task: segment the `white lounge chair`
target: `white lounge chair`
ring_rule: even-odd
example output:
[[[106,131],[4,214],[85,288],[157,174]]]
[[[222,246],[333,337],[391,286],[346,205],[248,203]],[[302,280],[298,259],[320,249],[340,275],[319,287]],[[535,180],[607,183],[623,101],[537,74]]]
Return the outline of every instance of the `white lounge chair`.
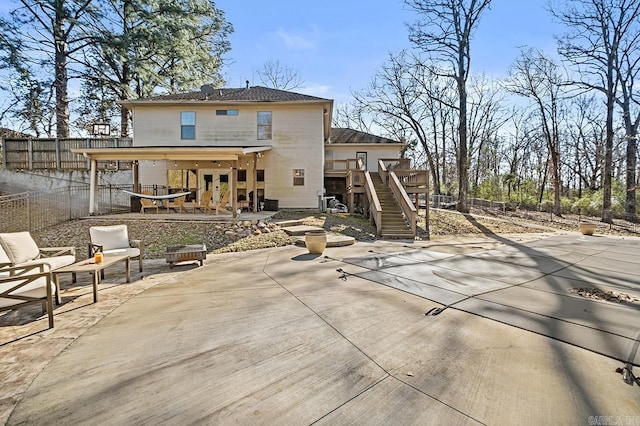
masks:
[[[23,231],[24,232],[0,233],[0,268],[9,267],[15,267],[37,265],[45,263],[48,264],[51,270],[57,269],[72,264],[76,262],[76,252],[75,247],[58,247],[40,248],[33,239],[29,232]]]
[[[0,311],[12,310],[33,304],[41,304],[43,312],[47,312],[48,318],[49,328],[54,328],[53,309],[53,297],[55,294],[55,285],[52,280],[49,266],[44,263],[25,266],[13,267],[7,267],[0,269]]]
[[[89,232],[90,232],[89,257],[93,257],[97,251],[101,251],[106,255],[112,254],[117,255],[128,255],[130,259],[138,258],[139,264],[139,271],[143,272],[143,259],[142,244],[141,240],[129,240],[127,225],[123,225],[96,226],[90,227]],[[100,274],[104,277],[104,271]]]

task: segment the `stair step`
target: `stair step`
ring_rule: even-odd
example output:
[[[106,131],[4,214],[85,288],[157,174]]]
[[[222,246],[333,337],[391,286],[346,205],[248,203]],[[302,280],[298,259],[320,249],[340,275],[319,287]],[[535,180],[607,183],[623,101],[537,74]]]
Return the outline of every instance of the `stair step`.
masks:
[[[392,239],[414,239],[415,237],[406,221],[402,210],[397,203],[393,194],[389,187],[383,184],[379,173],[370,173],[376,193],[382,209],[382,219],[381,234],[383,238]]]

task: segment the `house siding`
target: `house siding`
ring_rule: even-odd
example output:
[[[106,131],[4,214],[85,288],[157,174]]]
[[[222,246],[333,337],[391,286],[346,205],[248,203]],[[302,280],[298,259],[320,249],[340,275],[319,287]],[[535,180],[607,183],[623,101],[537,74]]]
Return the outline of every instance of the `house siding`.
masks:
[[[332,151],[332,160],[342,160],[355,159],[357,152],[367,152],[367,162],[366,167],[368,171],[377,172],[378,168],[378,160],[380,159],[399,158],[402,145],[396,144],[395,145],[389,144],[385,145],[377,144],[340,144],[336,143],[326,145],[326,151]]]
[[[134,146],[207,147],[232,147],[271,146],[271,150],[265,152],[258,161],[257,169],[265,169],[265,198],[278,200],[280,208],[318,208],[317,191],[323,187],[324,167],[323,104],[317,103],[283,104],[265,103],[244,105],[191,105],[187,104],[154,106],[139,105],[134,108]],[[167,169],[173,168],[173,164],[140,162],[140,182],[145,185],[155,184],[167,185]],[[184,140],[180,138],[180,113],[184,111],[194,111],[196,115],[196,139]],[[272,140],[257,140],[257,111],[272,111]],[[293,186],[293,169],[305,169],[305,186]],[[252,154],[240,160],[239,167],[252,170]],[[235,116],[216,115],[217,109],[237,109],[239,113]]]

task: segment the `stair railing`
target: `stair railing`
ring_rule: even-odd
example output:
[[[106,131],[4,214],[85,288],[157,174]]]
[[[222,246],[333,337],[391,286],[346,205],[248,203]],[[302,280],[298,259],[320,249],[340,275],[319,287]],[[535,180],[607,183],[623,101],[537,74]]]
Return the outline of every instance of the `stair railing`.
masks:
[[[370,220],[372,225],[375,224],[376,228],[376,233],[378,236],[381,235],[382,229],[382,208],[374,186],[369,172],[367,171],[365,174],[365,186],[367,197],[370,201]]]
[[[388,175],[388,171],[386,166],[383,160],[379,160],[378,163],[378,172],[382,180],[382,182],[385,186],[387,185]]]
[[[389,174],[389,186],[396,201],[399,205],[409,224],[413,235],[415,236],[418,217],[417,211],[395,173],[392,170]]]

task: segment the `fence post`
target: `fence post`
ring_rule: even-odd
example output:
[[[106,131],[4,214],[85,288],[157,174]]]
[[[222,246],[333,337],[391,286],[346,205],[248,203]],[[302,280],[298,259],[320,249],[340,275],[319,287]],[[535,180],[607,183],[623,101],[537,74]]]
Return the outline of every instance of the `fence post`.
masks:
[[[55,142],[55,147],[56,163],[56,167],[58,170],[61,169],[61,154],[60,143],[60,139],[56,137]]]
[[[28,170],[33,170],[33,141],[30,139],[28,139],[27,144],[28,165]]]
[[[6,171],[7,165],[7,159],[6,144],[6,140],[3,136],[2,141],[2,153],[3,167]]]
[[[68,212],[69,214],[69,220],[72,220],[73,218],[73,207],[71,201],[71,188],[69,187],[67,187],[67,204],[69,208]]]
[[[29,192],[27,195],[26,205],[27,209],[27,215],[28,231],[31,232],[32,232],[31,216],[31,196]]]

